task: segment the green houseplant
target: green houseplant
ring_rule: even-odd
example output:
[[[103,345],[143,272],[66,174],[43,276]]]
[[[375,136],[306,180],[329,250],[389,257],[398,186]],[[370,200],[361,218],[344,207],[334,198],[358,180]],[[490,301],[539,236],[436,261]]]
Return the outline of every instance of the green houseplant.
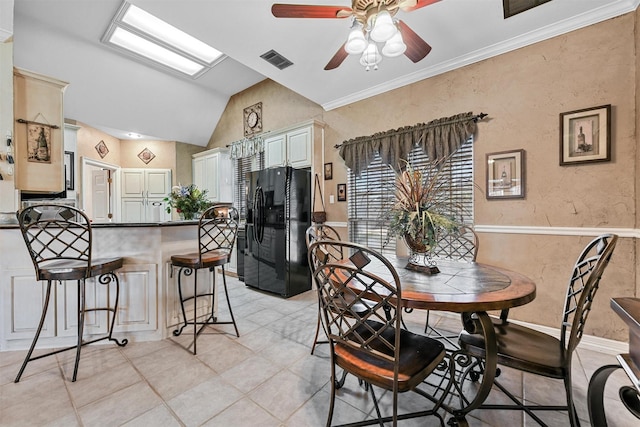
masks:
[[[213,204],[206,199],[207,190],[200,190],[193,184],[185,186],[180,185],[172,187],[172,191],[164,200],[167,204],[166,211],[170,214],[173,207],[185,220],[192,220],[196,218],[196,215],[204,211]]]
[[[414,254],[423,254],[429,252],[436,245],[438,233],[443,230],[452,231],[457,229],[460,224],[455,219],[455,206],[453,206],[449,197],[449,185],[447,176],[443,173],[441,167],[446,159],[430,163],[419,169],[414,168],[410,163],[405,161],[405,170],[397,172],[394,184],[395,194],[395,200],[387,216],[389,223],[388,231],[390,236],[401,237]]]

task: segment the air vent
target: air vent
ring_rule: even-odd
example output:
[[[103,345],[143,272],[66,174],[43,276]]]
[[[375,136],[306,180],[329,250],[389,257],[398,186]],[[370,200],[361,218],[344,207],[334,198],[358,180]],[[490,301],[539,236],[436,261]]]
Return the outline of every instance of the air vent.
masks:
[[[261,55],[261,58],[265,59],[268,62],[281,70],[290,66],[294,64],[293,63],[274,50],[271,50]]]

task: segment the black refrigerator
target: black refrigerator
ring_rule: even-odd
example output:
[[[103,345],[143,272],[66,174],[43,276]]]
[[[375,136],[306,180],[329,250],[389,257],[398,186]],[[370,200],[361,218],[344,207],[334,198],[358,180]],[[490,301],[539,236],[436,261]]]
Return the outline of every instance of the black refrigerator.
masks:
[[[305,233],[311,222],[311,205],[310,201],[311,185],[310,171],[306,169],[296,169],[289,167],[277,167],[248,173],[246,232],[244,256],[244,281],[246,285],[257,289],[277,294],[287,298],[311,289],[311,278],[308,266]]]

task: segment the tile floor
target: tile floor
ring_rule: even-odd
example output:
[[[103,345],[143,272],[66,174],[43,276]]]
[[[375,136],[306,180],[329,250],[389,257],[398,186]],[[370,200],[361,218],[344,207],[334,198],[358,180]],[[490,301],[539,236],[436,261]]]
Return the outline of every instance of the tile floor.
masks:
[[[313,291],[286,300],[246,288],[242,282],[232,279],[228,285],[241,336],[232,335],[232,325],[219,326],[219,331],[210,330],[198,339],[198,355],[194,356],[184,348],[192,342],[189,334],[156,342],[131,342],[123,349],[111,344],[84,348],[77,383],[70,382],[73,366],[73,351],[29,363],[20,383],[12,383],[26,352],[0,352],[0,426],[283,426],[292,427],[325,425],[329,399],[329,359],[326,345],[319,345],[315,355],[309,355],[316,319],[316,300]],[[536,403],[564,402],[563,383],[505,369],[500,379],[516,394]],[[578,349],[574,364],[575,398],[583,425],[589,425],[586,398],[588,379],[600,365],[615,363],[615,356]],[[357,421],[370,416],[373,411],[371,400],[351,376],[339,394],[333,423]],[[640,421],[628,414],[616,397],[621,384],[631,384],[620,369],[608,381],[606,402],[610,426],[640,425]],[[470,426],[529,426],[537,424],[519,411],[498,411],[480,410],[472,412],[468,419]],[[431,323],[444,329],[456,330],[459,326],[456,319],[431,313]],[[416,409],[424,405],[424,398],[408,393],[400,396],[402,409]],[[425,313],[415,311],[404,318],[410,330],[419,331],[424,326]],[[550,426],[568,426],[567,414],[551,412],[541,415]],[[440,426],[436,417],[401,421],[406,426]],[[493,402],[505,401],[504,396],[494,389],[489,399]],[[383,411],[389,408],[387,396],[381,398]]]

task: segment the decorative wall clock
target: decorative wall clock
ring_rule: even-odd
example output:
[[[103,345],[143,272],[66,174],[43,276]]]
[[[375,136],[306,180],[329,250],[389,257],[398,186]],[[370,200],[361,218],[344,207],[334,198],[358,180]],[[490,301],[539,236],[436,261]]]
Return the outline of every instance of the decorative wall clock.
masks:
[[[244,136],[248,136],[257,133],[262,132],[262,101],[244,109],[243,116],[244,132]]]

